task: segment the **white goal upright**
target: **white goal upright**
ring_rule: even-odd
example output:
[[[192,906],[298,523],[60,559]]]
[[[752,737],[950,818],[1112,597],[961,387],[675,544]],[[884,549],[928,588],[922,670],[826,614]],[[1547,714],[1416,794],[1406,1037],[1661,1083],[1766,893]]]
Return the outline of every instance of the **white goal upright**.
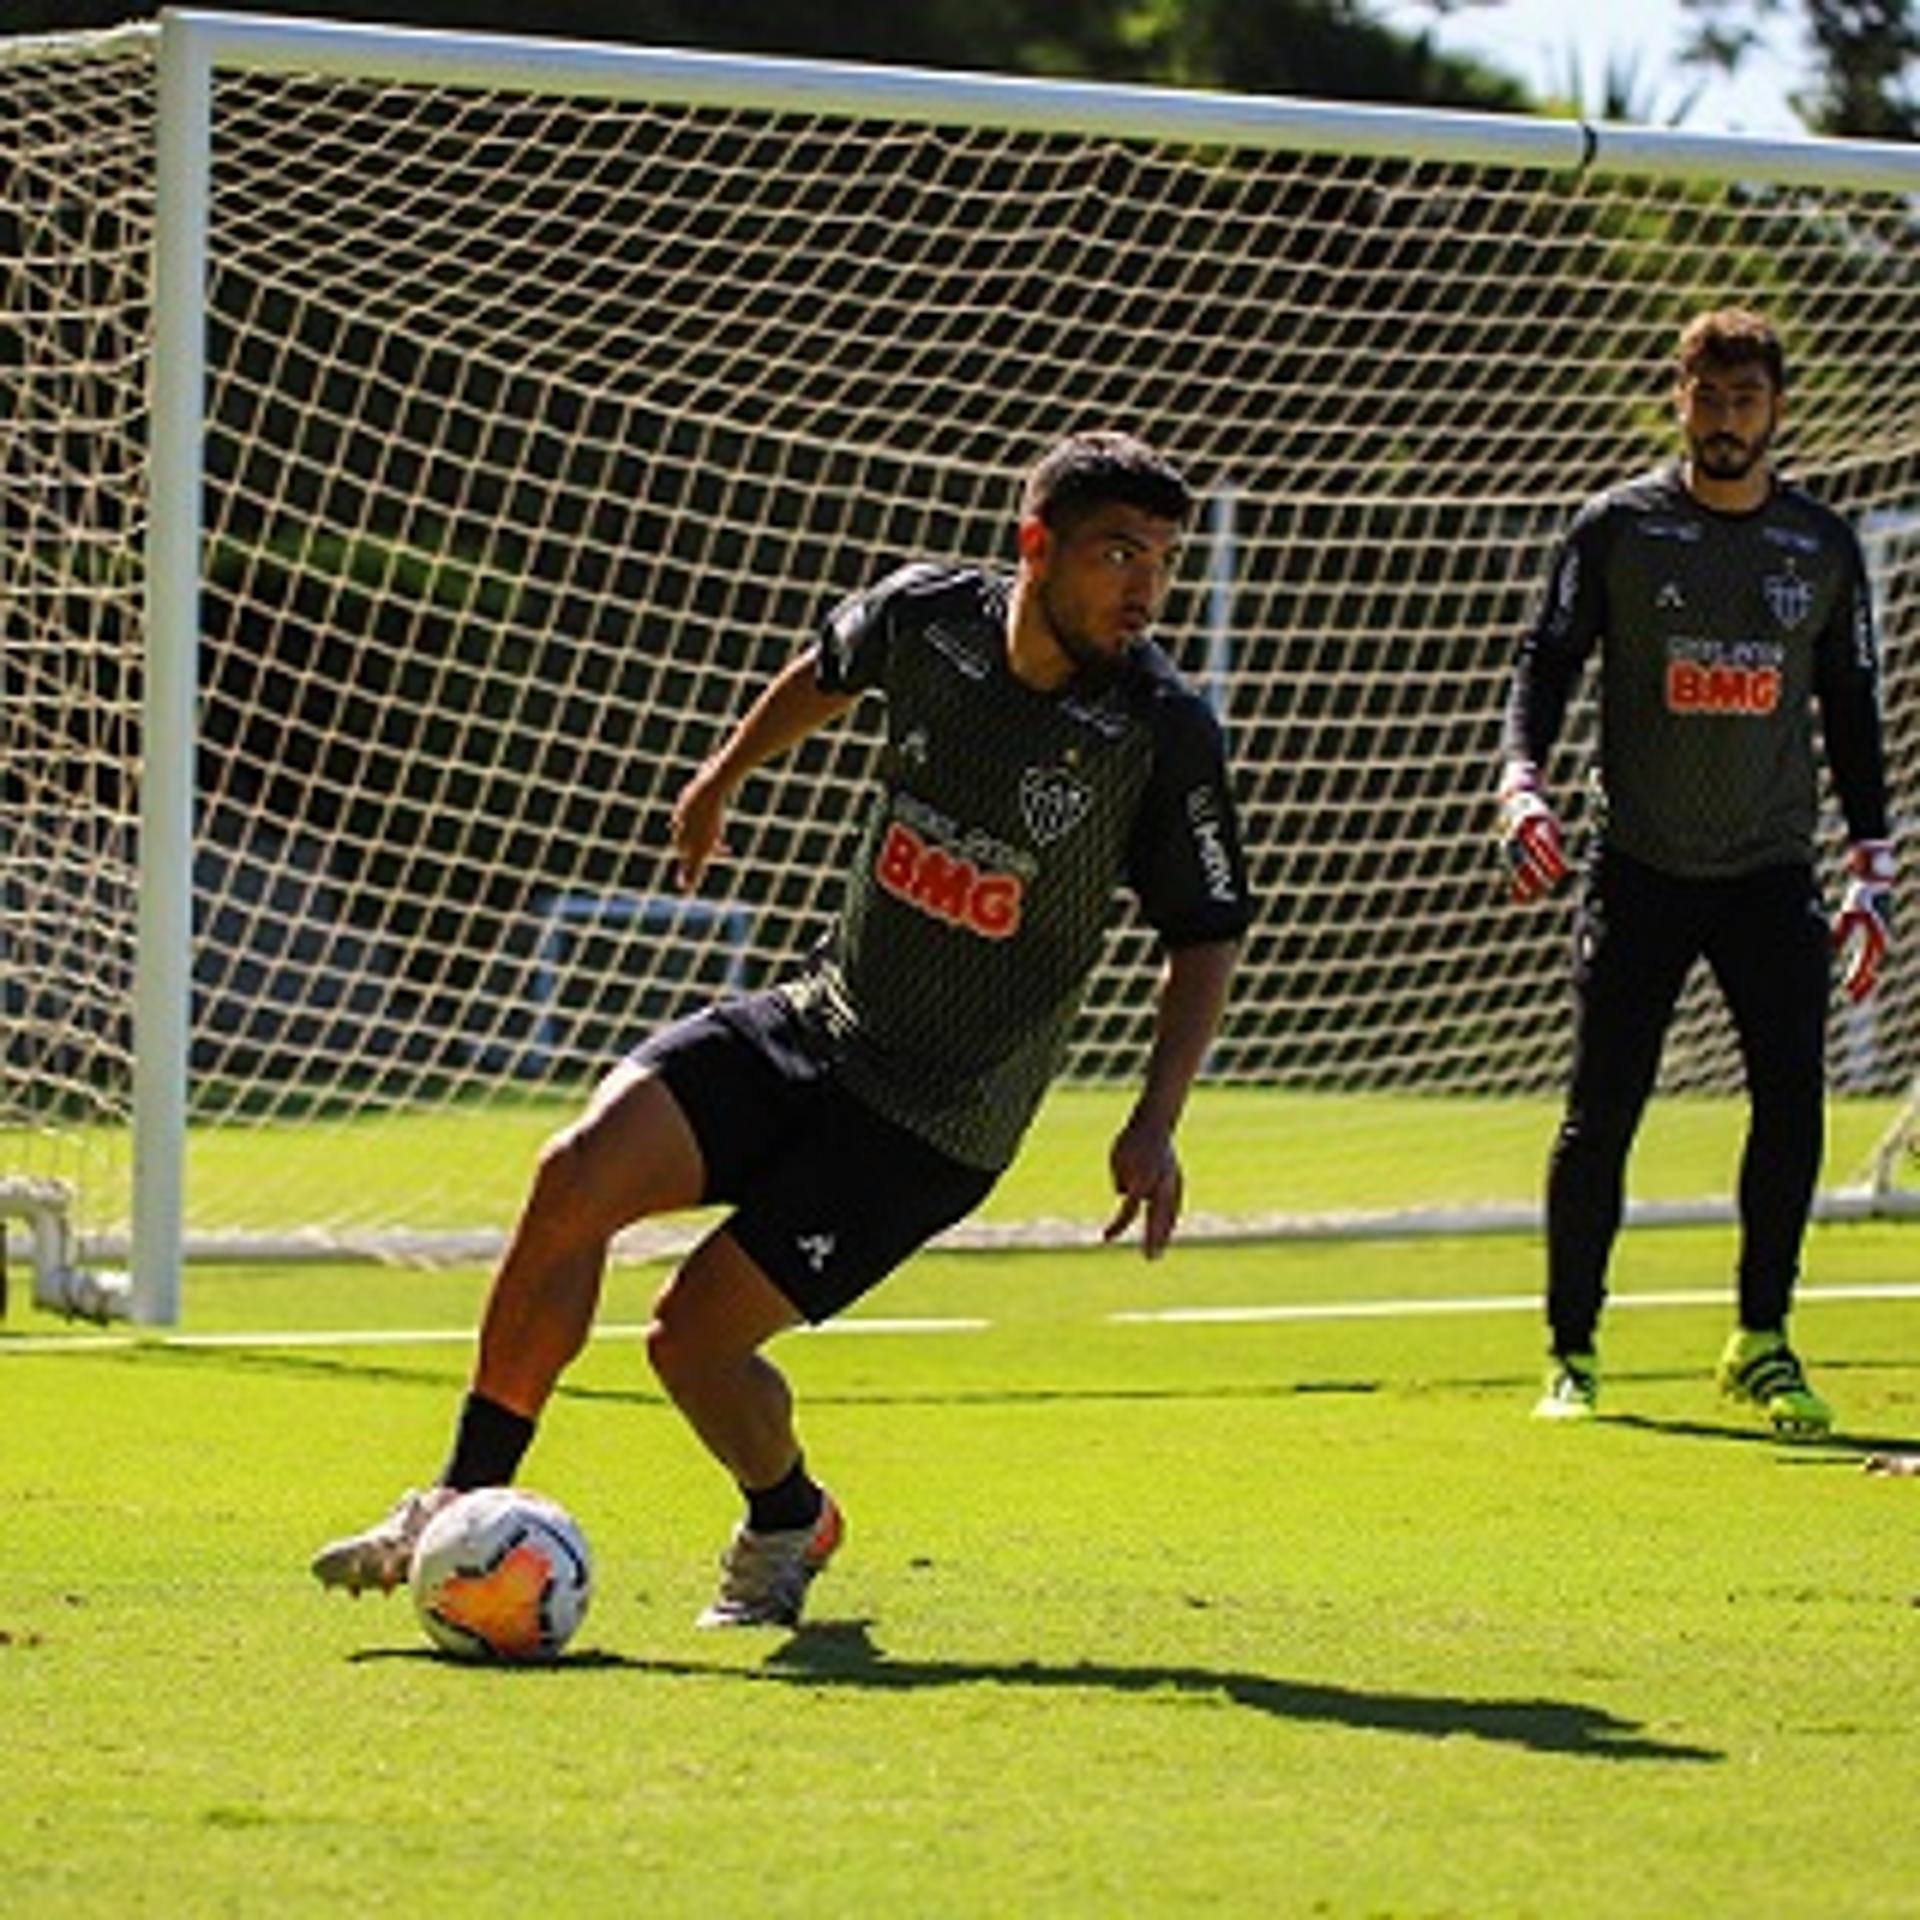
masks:
[[[1565,1059],[1564,916],[1507,910],[1491,848],[1490,791],[1504,678],[1555,536],[1577,503],[1665,446],[1671,338],[1690,310],[1737,297],[1776,317],[1797,370],[1788,462],[1862,527],[1882,607],[1892,764],[1902,800],[1920,784],[1913,650],[1920,627],[1920,149],[1730,137],[174,12],[112,33],[0,42],[0,1190],[49,1301],[171,1320],[187,1254],[485,1253],[513,1213],[533,1146],[623,1048],[660,1020],[789,967],[826,925],[856,835],[873,736],[859,717],[748,784],[725,865],[693,902],[669,885],[665,821],[677,785],[835,597],[910,557],[1009,559],[1017,477],[1064,430],[1124,424],[1178,457],[1207,503],[1164,637],[1227,723],[1261,913],[1193,1125],[1197,1231],[1529,1222]],[[1902,961],[1870,1014],[1836,1016],[1829,1210],[1892,1205],[1901,1169],[1920,974]],[[1698,1151],[1641,1156],[1633,1190],[1643,1215],[1725,1210],[1740,1086],[1723,1019],[1697,982],[1668,1049],[1666,1123],[1725,1142],[1720,1179],[1672,1185]],[[1142,1061],[1156,956],[1121,916],[1045,1126],[1126,1086]],[[1081,1238],[1103,1204],[1093,1155],[1084,1193],[1007,1185],[979,1231]],[[130,1291],[85,1276],[130,1257]]]

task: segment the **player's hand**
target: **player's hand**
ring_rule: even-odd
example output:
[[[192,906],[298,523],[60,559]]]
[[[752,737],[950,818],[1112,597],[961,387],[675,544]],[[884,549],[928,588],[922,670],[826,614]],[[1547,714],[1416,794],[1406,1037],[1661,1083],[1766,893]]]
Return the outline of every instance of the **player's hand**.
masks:
[[[1537,770],[1529,761],[1510,761],[1503,772],[1499,791],[1500,839],[1508,867],[1511,898],[1521,904],[1547,895],[1568,873],[1560,824],[1541,788]]]
[[[671,815],[671,837],[676,859],[677,879],[682,891],[693,892],[713,854],[725,851],[723,831],[728,789],[709,761],[691,777],[681,791]]]
[[[1144,1210],[1142,1252],[1148,1260],[1160,1258],[1171,1238],[1181,1210],[1184,1180],[1169,1131],[1135,1118],[1117,1135],[1110,1153],[1110,1168],[1119,1203],[1103,1232],[1103,1239],[1110,1243],[1125,1235]]]
[[[1891,940],[1895,862],[1890,841],[1861,841],[1850,847],[1847,864],[1849,877],[1832,928],[1832,939],[1841,956],[1841,984],[1849,1002],[1862,1002],[1875,991]]]

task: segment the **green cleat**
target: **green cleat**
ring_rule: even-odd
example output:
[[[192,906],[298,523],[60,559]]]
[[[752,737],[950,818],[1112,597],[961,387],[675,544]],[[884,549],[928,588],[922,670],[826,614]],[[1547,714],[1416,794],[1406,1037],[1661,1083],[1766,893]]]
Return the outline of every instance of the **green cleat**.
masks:
[[[1593,1352],[1557,1354],[1547,1378],[1546,1390],[1533,1408],[1534,1418],[1561,1421],[1590,1420],[1596,1416],[1599,1386],[1597,1357]]]
[[[1719,1388],[1726,1397],[1763,1411],[1775,1432],[1785,1438],[1813,1438],[1828,1435],[1833,1425],[1833,1410],[1809,1385],[1802,1365],[1782,1334],[1737,1330],[1729,1339],[1716,1370]]]

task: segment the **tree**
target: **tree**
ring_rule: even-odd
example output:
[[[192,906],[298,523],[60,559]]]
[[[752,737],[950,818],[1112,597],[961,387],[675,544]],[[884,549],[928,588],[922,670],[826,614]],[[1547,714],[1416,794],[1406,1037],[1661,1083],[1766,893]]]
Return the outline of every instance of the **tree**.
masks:
[[[1695,66],[1733,74],[1783,14],[1799,10],[1815,61],[1811,87],[1792,98],[1794,109],[1812,130],[1827,134],[1899,140],[1920,140],[1920,0],[1681,0],[1693,27],[1682,58]]]
[[[537,14],[537,31],[557,36],[986,70],[1523,111],[1530,103],[1523,85],[1474,61],[1439,53],[1429,35],[1405,36],[1374,20],[1358,0],[915,0],[912,5],[875,6],[868,0],[816,0],[804,9],[784,0],[554,0]],[[333,18],[507,32],[528,31],[529,11],[516,0],[330,0],[323,10]],[[153,14],[154,0],[9,0],[7,27],[20,33],[103,26]],[[283,11],[270,0],[224,0],[235,11]]]
[[[1408,37],[1384,25],[1355,0],[1164,0],[1164,10],[1179,16],[1194,59],[1193,81],[1237,90],[1520,111],[1532,104],[1523,84],[1476,61],[1438,51],[1430,32]]]

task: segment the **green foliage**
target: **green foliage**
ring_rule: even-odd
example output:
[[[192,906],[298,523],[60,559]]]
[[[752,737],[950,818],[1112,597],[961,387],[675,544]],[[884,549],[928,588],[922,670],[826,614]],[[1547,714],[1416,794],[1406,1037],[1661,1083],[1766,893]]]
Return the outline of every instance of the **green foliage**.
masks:
[[[1692,28],[1683,59],[1702,68],[1733,74],[1787,16],[1804,35],[1813,56],[1811,85],[1791,102],[1812,131],[1830,135],[1899,140],[1920,139],[1920,9],[1913,0],[1680,0]]]
[[[1816,132],[1907,141],[1920,139],[1920,13],[1911,0],[1804,0],[1816,62],[1814,90],[1797,103]]]
[[[346,588],[345,602],[335,599],[336,618],[349,623],[369,623],[376,603],[391,597],[415,607],[433,607],[455,615],[502,621],[512,618],[518,602],[520,556],[493,553],[442,528],[420,527],[411,539],[385,538],[369,533],[350,538],[308,526],[284,526],[267,533],[255,546],[228,539],[214,543],[207,562],[207,581],[218,590],[235,593],[249,590],[271,601],[295,598],[302,577],[324,589]]]
[[[341,19],[696,47],[970,69],[1520,110],[1528,103],[1522,85],[1475,62],[1439,53],[1428,36],[1408,37],[1381,24],[1353,0],[920,0],[910,7],[820,3],[800,9],[777,0],[568,0],[543,10],[536,21],[506,0],[331,0],[326,14]],[[7,27],[21,32],[109,24],[153,11],[134,0],[14,0]],[[235,11],[284,11],[262,0],[238,0]]]

